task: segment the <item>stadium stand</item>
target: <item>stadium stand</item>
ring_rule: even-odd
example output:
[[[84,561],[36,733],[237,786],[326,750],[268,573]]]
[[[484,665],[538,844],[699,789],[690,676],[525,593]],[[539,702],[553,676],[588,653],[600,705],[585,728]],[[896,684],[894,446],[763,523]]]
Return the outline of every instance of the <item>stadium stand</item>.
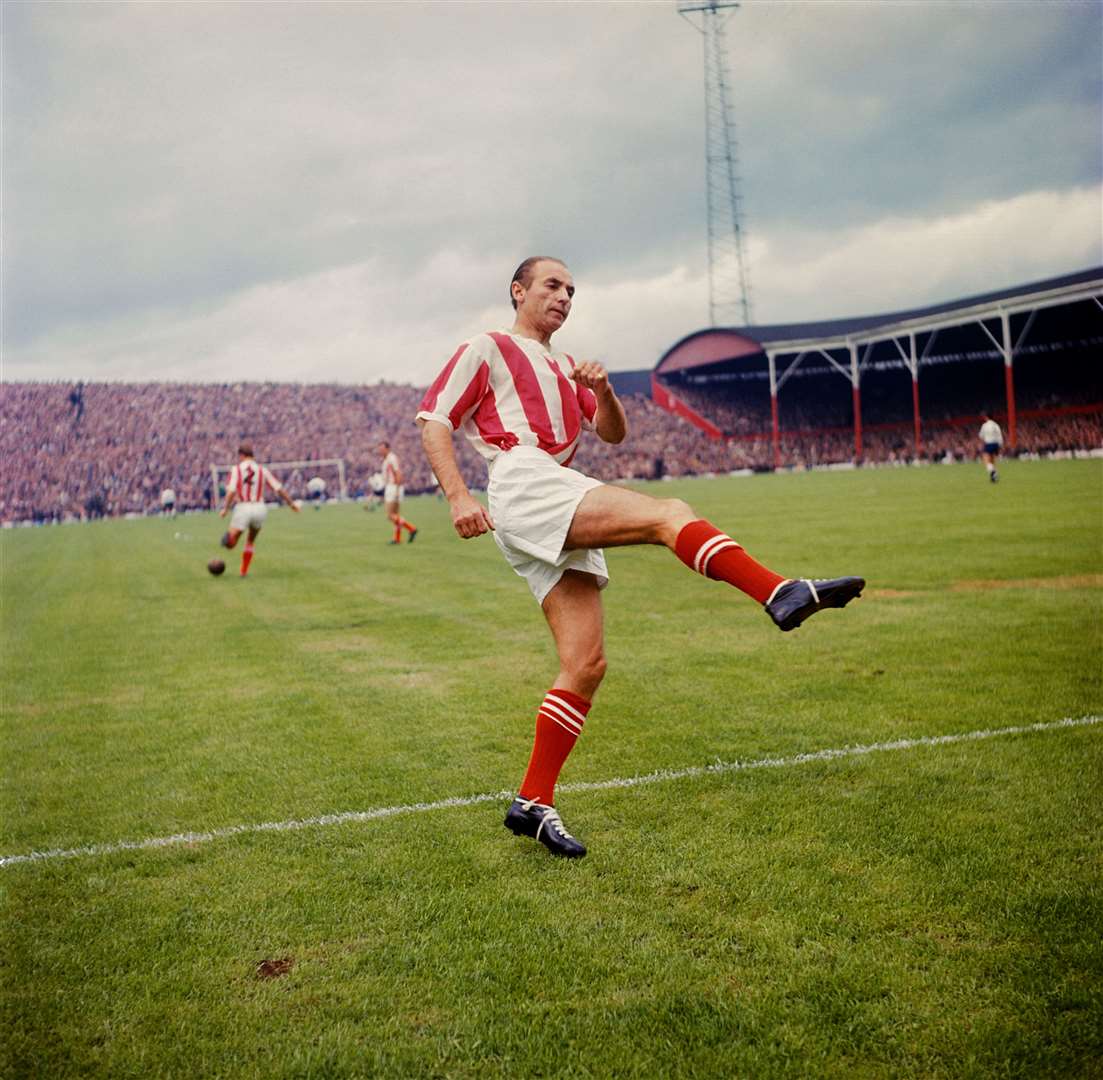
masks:
[[[1103,344],[1103,267],[921,309],[823,322],[707,329],[688,335],[665,352],[652,373],[653,398],[668,410],[690,420],[714,438],[771,440],[771,464],[885,460],[886,454],[928,458],[958,437],[941,429],[979,427],[980,413],[989,412],[1004,424],[1012,450],[1094,434],[1103,402],[1100,355]]]
[[[856,460],[855,407],[857,400],[838,346],[841,331],[869,340],[860,357],[861,460],[862,464],[975,459],[981,411],[990,411],[1008,430],[1006,367],[990,313],[1001,304],[1022,305],[1028,297],[1057,298],[1015,311],[1009,318],[1014,360],[1015,452],[1036,454],[1100,450],[1103,433],[1103,269],[910,313],[828,323],[700,331],[672,346],[652,371],[613,373],[629,418],[630,438],[620,447],[585,438],[573,463],[585,472],[609,481],[846,464]],[[379,465],[378,441],[388,437],[403,464],[410,494],[436,488],[412,420],[424,390],[385,382],[369,386],[239,383],[226,385],[65,383],[0,383],[0,522],[49,521],[157,512],[162,489],[174,488],[179,510],[209,509],[217,503],[209,466],[234,462],[238,443],[248,437],[264,461],[344,459],[350,496],[364,496]],[[471,488],[485,485],[485,466],[463,440],[455,440],[458,461]],[[936,325],[937,331],[916,329],[919,361],[914,381],[899,327]],[[306,497],[306,474],[283,477],[295,498]],[[990,328],[952,322],[981,313]],[[782,387],[772,402],[769,360]]]
[[[0,385],[0,450],[6,465],[0,477],[0,521],[42,521],[156,512],[163,487],[175,489],[178,509],[209,509],[218,498],[211,488],[210,463],[233,463],[240,439],[251,438],[262,461],[344,458],[350,496],[364,495],[379,465],[378,440],[387,436],[404,464],[410,494],[436,487],[412,419],[425,389],[391,384],[360,386],[237,383],[233,385],[8,383]],[[588,439],[576,462],[606,479],[713,471],[729,468],[726,451],[685,421],[670,416],[641,394],[624,397],[634,437],[623,447],[607,447]],[[485,464],[459,439],[455,445],[467,482],[474,488],[485,486]],[[305,497],[307,475],[287,478],[293,497]]]
[[[423,391],[413,387],[384,384],[373,386],[258,384],[229,385],[10,383],[0,386],[0,451],[6,466],[0,476],[0,521],[44,521],[157,512],[162,488],[175,488],[178,510],[211,508],[210,462],[231,463],[240,438],[251,437],[263,460],[345,458],[350,496],[367,494],[370,475],[378,470],[377,439],[388,436],[406,467],[411,493],[435,488],[412,418]],[[575,460],[577,467],[602,479],[648,479],[771,468],[772,448],[769,435],[715,440],[685,419],[674,416],[640,393],[623,397],[632,435],[621,447],[585,438]],[[1103,405],[1090,403],[1073,412],[1065,405],[1019,423],[1019,451],[1050,452],[1103,446]],[[853,448],[850,428],[786,433],[781,443],[786,460],[801,467],[850,460]],[[973,458],[977,450],[975,426],[954,421],[925,434],[925,458]],[[891,462],[912,460],[908,427],[891,426],[889,430],[866,429],[866,461]],[[477,489],[485,483],[485,465],[457,439],[456,446],[468,484]],[[292,495],[305,498],[307,476],[290,478]]]

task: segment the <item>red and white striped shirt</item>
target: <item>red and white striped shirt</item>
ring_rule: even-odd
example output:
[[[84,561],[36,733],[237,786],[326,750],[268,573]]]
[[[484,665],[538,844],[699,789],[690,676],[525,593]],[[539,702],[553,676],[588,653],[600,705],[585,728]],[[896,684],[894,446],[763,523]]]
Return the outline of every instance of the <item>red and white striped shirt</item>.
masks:
[[[283,488],[267,467],[258,464],[254,459],[247,458],[232,467],[227,483],[227,491],[234,491],[240,502],[264,502],[265,486],[278,493]]]
[[[383,476],[385,485],[398,484],[399,465],[397,456],[392,450],[384,457],[383,466]]]
[[[461,345],[426,393],[416,418],[441,422],[453,430],[461,429],[476,450],[488,461],[518,445],[539,447],[565,466],[571,461],[583,429],[592,430],[598,401],[592,391],[569,380],[576,363],[565,353],[552,352],[534,340],[501,331],[482,334]]]

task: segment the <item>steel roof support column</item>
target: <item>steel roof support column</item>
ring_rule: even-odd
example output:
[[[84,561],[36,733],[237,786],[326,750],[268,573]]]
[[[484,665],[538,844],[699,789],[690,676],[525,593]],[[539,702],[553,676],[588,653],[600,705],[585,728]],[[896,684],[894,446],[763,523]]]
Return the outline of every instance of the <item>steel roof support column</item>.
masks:
[[[850,357],[851,378],[852,384],[855,445],[855,460],[861,462],[863,454],[861,408],[860,393],[860,375],[857,351],[857,345],[853,342],[848,342]]]
[[[767,351],[771,407],[772,427],[773,465],[775,470],[780,468],[781,462],[779,439],[778,394],[775,353]]]
[[[916,336],[914,331],[909,333],[909,365],[912,377],[913,416],[915,451],[917,461],[922,453],[921,419],[918,380],[918,360],[916,354]]]
[[[1007,407],[1009,443],[1012,450],[1017,447],[1017,437],[1016,414],[1013,372],[1013,359],[1014,355],[1010,335],[1009,315],[1007,311],[1001,311],[1002,349],[1005,366],[1005,386]]]

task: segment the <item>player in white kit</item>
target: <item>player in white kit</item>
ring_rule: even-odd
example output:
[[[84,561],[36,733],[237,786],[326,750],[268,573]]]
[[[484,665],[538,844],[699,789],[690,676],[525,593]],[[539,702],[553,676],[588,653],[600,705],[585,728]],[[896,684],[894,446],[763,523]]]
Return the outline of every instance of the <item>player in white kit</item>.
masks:
[[[299,513],[299,508],[269,470],[256,462],[251,445],[244,443],[238,448],[239,462],[232,468],[227,482],[225,502],[219,517],[224,517],[234,507],[229,529],[220,540],[222,546],[232,550],[244,532],[248,533],[242,555],[240,577],[246,577],[254,552],[255,541],[267,517],[267,508],[264,500],[265,490],[271,490],[295,512]]]
[[[979,432],[979,438],[982,445],[982,457],[991,483],[998,482],[998,473],[996,464],[1003,442],[1002,430],[997,422],[986,413],[982,415],[983,422]]]

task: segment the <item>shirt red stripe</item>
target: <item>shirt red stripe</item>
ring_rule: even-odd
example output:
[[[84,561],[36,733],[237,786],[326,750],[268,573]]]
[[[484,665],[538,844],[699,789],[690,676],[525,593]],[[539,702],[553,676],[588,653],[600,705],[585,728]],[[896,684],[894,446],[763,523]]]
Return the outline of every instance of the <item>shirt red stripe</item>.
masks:
[[[550,417],[538,380],[530,362],[523,350],[504,334],[492,332],[489,336],[495,343],[510,372],[527,420],[532,431],[537,435],[539,447],[549,453],[555,453],[555,436]]]
[[[480,366],[464,391],[448,414],[449,419],[454,429],[458,429],[468,414],[478,403],[483,396],[489,389],[489,365],[484,361]]]
[[[422,400],[419,411],[435,411],[436,404],[441,391],[447,383],[459,359],[469,346],[468,342],[460,346],[433,383],[430,386]]]
[[[485,395],[474,415],[474,421],[481,437],[484,441],[506,452],[518,444],[519,440],[516,434],[507,430],[497,409],[493,388],[488,387]]]
[[[560,395],[564,427],[564,442],[556,449],[550,452],[559,453],[579,437],[581,430],[581,408],[577,394],[578,386],[568,380],[559,367],[549,358],[548,363],[550,368],[555,372]]]

